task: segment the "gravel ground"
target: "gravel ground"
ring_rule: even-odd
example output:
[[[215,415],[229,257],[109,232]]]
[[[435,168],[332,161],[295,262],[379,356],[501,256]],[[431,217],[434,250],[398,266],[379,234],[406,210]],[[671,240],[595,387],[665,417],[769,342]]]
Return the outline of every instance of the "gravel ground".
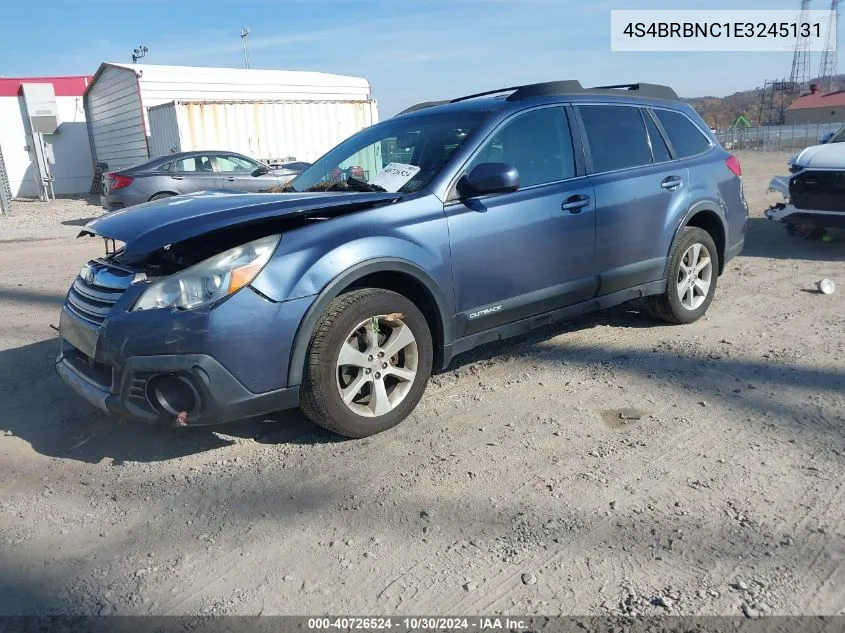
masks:
[[[205,614],[423,613],[760,615],[845,614],[845,399],[844,355],[845,239],[827,243],[798,241],[762,217],[769,177],[784,172],[786,154],[741,155],[752,217],[746,249],[722,277],[708,317],[688,327],[659,326],[630,305],[473,352],[434,378],[417,412],[395,430],[364,441],[339,441],[291,413],[209,429],[157,429],[117,423],[95,412],[62,385],[52,372],[57,340],[49,325],[56,323],[63,294],[82,262],[101,251],[100,242],[73,239],[72,222],[98,214],[96,208],[77,202],[17,204],[11,217],[0,220],[0,240],[53,236],[51,240],[2,242],[0,256],[0,430],[0,613]],[[813,284],[825,276],[840,284],[834,296],[816,294]]]
[[[16,240],[25,241],[63,237],[76,237],[82,225],[104,213],[97,198],[91,197],[79,198],[62,198],[45,203],[37,200],[19,199],[12,202],[9,213],[0,215],[0,243]]]

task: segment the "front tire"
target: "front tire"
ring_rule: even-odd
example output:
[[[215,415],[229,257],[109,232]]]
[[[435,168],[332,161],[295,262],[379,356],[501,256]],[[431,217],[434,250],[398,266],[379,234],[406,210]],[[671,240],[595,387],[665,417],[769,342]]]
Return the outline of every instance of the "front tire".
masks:
[[[300,396],[300,408],[315,423],[331,431],[350,438],[362,438],[393,428],[408,416],[420,400],[430,377],[433,361],[433,346],[428,324],[417,306],[404,296],[391,291],[370,288],[351,291],[336,298],[330,303],[317,325],[311,339],[306,359]]]
[[[649,310],[653,317],[671,324],[690,324],[705,314],[714,296],[718,277],[719,263],[718,251],[710,234],[701,228],[693,227],[685,227],[678,239],[670,257],[666,291],[662,294],[648,297]]]

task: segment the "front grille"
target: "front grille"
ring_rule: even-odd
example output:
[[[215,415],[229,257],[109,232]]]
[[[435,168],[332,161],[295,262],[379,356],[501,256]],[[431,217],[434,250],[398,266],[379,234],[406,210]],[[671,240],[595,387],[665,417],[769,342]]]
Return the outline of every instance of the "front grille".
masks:
[[[838,171],[816,171],[809,169],[801,172],[790,180],[789,192],[792,204],[799,209],[833,211],[845,211],[845,173]]]
[[[67,309],[80,318],[92,324],[101,325],[115,304],[132,282],[133,273],[107,265],[101,261],[96,260],[89,263],[86,268],[90,270],[87,280],[81,275],[76,278],[67,296],[66,305]]]

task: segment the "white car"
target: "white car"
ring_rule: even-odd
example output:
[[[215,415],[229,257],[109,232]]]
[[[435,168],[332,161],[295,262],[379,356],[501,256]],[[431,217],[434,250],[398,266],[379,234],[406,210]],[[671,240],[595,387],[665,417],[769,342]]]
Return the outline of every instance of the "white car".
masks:
[[[836,133],[827,143],[809,147],[793,155],[788,161],[790,176],[775,176],[770,182],[768,190],[781,193],[786,202],[775,204],[765,211],[765,215],[771,220],[783,223],[791,234],[803,237],[823,236],[825,227],[845,227],[845,127]]]

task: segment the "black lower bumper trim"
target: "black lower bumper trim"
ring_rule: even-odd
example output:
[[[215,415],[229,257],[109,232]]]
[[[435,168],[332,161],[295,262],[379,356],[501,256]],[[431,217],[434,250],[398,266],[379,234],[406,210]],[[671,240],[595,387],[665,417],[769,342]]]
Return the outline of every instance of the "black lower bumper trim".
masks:
[[[219,424],[297,407],[299,403],[299,386],[288,387],[263,393],[252,393],[232,374],[212,357],[200,354],[141,356],[128,358],[114,384],[119,391],[115,393],[91,382],[74,369],[71,363],[60,354],[56,362],[57,373],[72,389],[99,409],[120,418],[150,423],[165,423],[176,424],[176,416],[150,400],[146,387],[148,381],[155,376],[177,376],[190,382],[198,395],[197,404],[179,424],[196,425]]]

